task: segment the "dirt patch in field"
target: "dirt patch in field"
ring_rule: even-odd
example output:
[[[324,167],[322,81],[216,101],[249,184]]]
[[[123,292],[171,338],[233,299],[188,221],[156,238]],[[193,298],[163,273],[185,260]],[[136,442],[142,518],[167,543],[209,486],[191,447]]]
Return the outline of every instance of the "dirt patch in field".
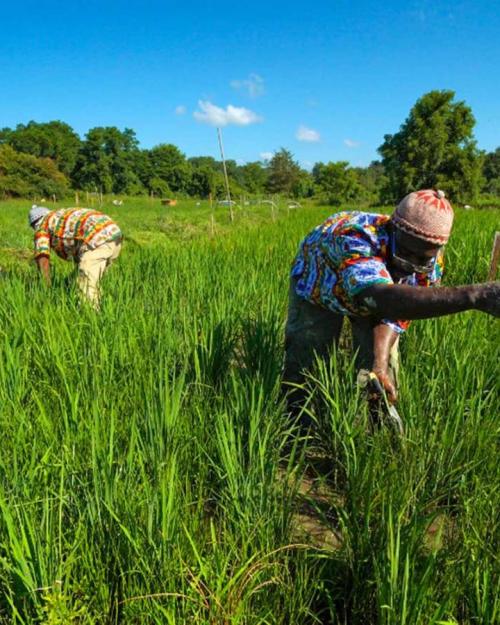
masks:
[[[279,470],[280,480],[287,482],[296,493],[294,502],[293,523],[293,538],[299,542],[305,542],[319,549],[337,551],[342,547],[343,542],[338,515],[338,511],[344,504],[344,497],[333,489],[328,479],[328,467],[331,466],[326,457],[314,456],[308,462],[306,470],[300,479],[283,469]],[[456,538],[455,533],[455,524],[449,514],[444,511],[435,511],[423,536],[423,549],[428,552],[439,551]]]
[[[286,474],[285,470],[280,471],[280,478],[290,483],[290,487],[296,489],[295,509],[293,516],[293,532],[294,540],[306,542],[317,548],[334,551],[339,549],[342,545],[341,535],[336,518],[335,508],[341,503],[341,497],[329,486],[327,478],[321,468],[322,457],[315,457],[308,464],[307,469],[298,482]]]

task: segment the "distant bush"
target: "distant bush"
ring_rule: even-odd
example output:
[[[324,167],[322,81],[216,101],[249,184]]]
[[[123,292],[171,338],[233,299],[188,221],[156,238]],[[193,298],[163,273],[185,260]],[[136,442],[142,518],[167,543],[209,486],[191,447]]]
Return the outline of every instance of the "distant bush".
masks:
[[[16,197],[51,196],[64,197],[68,191],[68,180],[65,175],[60,172],[54,162],[49,158],[38,158],[31,155],[18,152],[8,145],[0,145],[0,198]]]

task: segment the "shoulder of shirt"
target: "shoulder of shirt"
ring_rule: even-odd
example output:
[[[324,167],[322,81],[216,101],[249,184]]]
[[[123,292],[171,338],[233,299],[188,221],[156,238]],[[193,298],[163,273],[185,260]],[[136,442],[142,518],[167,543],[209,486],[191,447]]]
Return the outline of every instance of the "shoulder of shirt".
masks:
[[[371,222],[376,221],[381,223],[385,223],[391,219],[390,215],[360,211],[354,210],[356,211],[344,211],[333,215],[328,219],[339,218],[346,218],[352,220],[365,220]]]
[[[344,219],[341,227],[341,231],[345,229],[347,231],[351,229],[359,231],[367,228],[382,227],[386,225],[390,218],[390,216],[372,213],[357,211],[351,211],[353,212],[343,214]]]
[[[72,212],[79,212],[83,213],[88,212],[93,212],[92,209],[90,209],[83,207],[70,207],[63,210],[67,213]]]

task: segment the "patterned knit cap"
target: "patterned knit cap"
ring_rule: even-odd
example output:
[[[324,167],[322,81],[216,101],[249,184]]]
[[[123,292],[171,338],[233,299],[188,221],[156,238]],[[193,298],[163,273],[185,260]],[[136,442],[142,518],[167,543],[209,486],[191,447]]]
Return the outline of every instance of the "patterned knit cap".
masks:
[[[38,206],[35,203],[30,209],[28,218],[30,226],[32,227],[36,226],[37,222],[47,215],[50,211],[46,207]]]
[[[454,214],[450,203],[445,197],[445,193],[440,190],[430,190],[426,189],[410,193],[400,202],[392,216],[392,221],[399,229],[420,239],[440,245],[445,244],[449,238],[452,226]]]

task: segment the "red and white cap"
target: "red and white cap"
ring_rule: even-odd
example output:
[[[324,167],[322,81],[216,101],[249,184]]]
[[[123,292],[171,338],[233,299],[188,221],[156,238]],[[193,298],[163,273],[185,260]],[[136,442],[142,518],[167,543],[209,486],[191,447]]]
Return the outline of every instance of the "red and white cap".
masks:
[[[443,191],[426,189],[410,193],[400,202],[392,216],[393,223],[401,230],[416,237],[442,246],[448,241],[451,231],[454,215],[453,210]]]

